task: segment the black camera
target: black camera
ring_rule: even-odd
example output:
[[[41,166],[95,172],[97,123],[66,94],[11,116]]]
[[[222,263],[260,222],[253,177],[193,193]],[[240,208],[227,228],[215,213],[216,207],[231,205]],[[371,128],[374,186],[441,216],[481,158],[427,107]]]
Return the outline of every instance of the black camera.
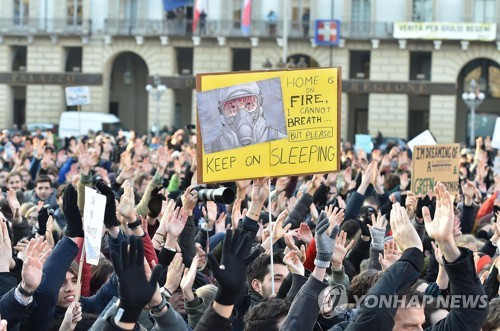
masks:
[[[202,201],[212,201],[226,204],[230,204],[234,201],[235,197],[235,192],[230,188],[225,187],[214,189],[210,189],[205,186],[207,185],[197,185],[192,189],[198,191],[198,199]]]

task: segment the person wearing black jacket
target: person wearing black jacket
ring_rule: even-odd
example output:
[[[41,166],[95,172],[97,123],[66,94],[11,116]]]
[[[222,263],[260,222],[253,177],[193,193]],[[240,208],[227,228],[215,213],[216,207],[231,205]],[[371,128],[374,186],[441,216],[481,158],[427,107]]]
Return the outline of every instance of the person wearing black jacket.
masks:
[[[443,185],[439,182],[434,189],[437,199],[436,211],[433,221],[426,206],[423,211],[427,234],[437,242],[443,254],[445,267],[450,280],[450,295],[458,295],[462,297],[462,301],[454,305],[447,317],[426,330],[452,331],[461,330],[480,330],[487,316],[488,310],[488,299],[478,278],[475,270],[472,252],[466,249],[459,249],[454,242],[453,235],[454,214],[452,198]],[[418,278],[422,270],[424,257],[422,243],[416,231],[409,220],[405,210],[396,203],[391,212],[391,223],[394,239],[403,251],[402,257],[387,270],[369,292],[367,296],[392,296],[406,292]],[[384,307],[368,305],[366,300],[362,302],[357,320],[349,325],[346,330],[407,330],[413,328],[421,331],[421,326],[425,321],[424,309],[421,305],[409,307],[401,306],[397,309],[393,307]],[[469,305],[465,304],[465,300],[476,299],[476,304]]]

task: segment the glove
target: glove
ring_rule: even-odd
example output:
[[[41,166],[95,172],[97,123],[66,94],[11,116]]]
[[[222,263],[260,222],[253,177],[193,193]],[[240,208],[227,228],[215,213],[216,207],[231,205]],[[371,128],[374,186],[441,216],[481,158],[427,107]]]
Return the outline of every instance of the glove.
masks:
[[[42,208],[41,208],[38,214],[38,227],[37,234],[44,236],[46,231],[46,225],[49,217],[48,210],[48,209],[44,207]]]
[[[384,249],[384,245],[383,241],[385,237],[385,232],[387,232],[383,229],[372,227],[368,229],[370,230],[369,231],[372,239],[371,244],[374,249],[378,250],[382,250]]]
[[[337,235],[339,231],[339,225],[335,224],[329,236],[326,232],[330,225],[329,220],[326,216],[326,214],[323,210],[318,218],[316,230],[315,239],[316,248],[317,252],[314,262],[315,265],[322,268],[328,268],[333,254]]]
[[[104,218],[104,224],[107,229],[116,226],[121,226],[116,216],[116,209],[115,196],[111,188],[102,180],[98,180],[95,185],[100,193],[106,196],[106,202]]]
[[[228,229],[223,243],[221,265],[212,254],[208,255],[210,265],[214,275],[219,284],[219,288],[215,297],[215,301],[223,305],[233,305],[237,298],[241,289],[241,285],[246,283],[246,269],[245,252],[248,251],[247,247],[250,243],[250,237],[245,233],[242,234],[242,229],[237,229],[233,235],[232,231]]]
[[[77,202],[78,197],[77,192],[73,186],[74,185],[68,185],[63,194],[63,212],[67,221],[66,232],[67,237],[84,237],[83,225],[82,221],[82,217],[79,210]]]
[[[150,301],[157,288],[160,275],[163,267],[159,264],[153,269],[149,282],[146,277],[144,266],[144,246],[141,238],[135,236],[131,236],[129,250],[127,240],[121,242],[121,257],[115,252],[112,253],[112,261],[114,269],[119,281],[119,293],[120,301],[118,313],[122,313],[120,321],[126,323],[135,323],[144,308]]]
[[[166,199],[165,195],[158,192],[163,188],[161,187],[155,187],[152,191],[147,206],[149,210],[148,216],[152,218],[157,218],[161,211],[163,203]]]

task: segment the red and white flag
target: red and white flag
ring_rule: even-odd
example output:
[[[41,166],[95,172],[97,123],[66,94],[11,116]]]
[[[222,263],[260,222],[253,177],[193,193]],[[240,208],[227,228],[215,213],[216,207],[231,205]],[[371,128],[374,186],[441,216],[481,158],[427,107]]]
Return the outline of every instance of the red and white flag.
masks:
[[[194,10],[193,17],[192,29],[193,33],[196,31],[196,27],[197,27],[201,12],[204,11],[205,11],[206,14],[207,4],[207,0],[195,0]]]

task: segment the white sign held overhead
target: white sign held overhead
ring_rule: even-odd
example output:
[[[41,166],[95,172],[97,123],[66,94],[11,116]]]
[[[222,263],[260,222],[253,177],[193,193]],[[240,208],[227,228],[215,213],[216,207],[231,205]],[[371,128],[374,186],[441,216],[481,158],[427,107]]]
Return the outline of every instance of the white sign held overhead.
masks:
[[[492,139],[491,146],[496,149],[500,149],[500,117],[497,117],[495,124],[493,135]]]
[[[67,106],[78,106],[88,104],[90,104],[90,94],[89,87],[87,86],[74,86],[72,87],[66,87],[65,90],[66,102]]]
[[[414,147],[414,146],[421,145],[435,145],[437,144],[434,138],[429,130],[426,130],[418,135],[407,143],[408,146],[413,153]]]
[[[100,255],[101,241],[103,229],[105,208],[106,204],[106,196],[99,194],[94,190],[86,186],[85,188],[84,224],[84,231],[85,237],[84,239],[86,262],[94,265],[98,265]]]

